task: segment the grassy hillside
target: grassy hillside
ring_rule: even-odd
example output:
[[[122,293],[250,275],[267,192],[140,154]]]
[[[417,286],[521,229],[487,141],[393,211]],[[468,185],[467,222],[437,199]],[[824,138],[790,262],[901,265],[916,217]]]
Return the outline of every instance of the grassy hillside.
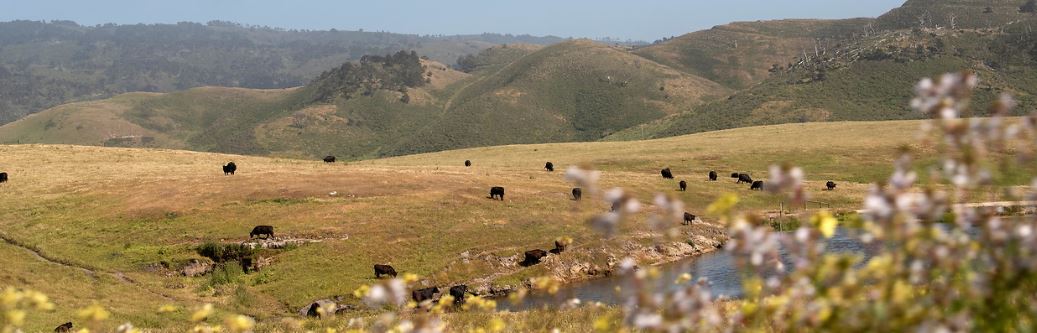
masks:
[[[98,300],[115,309],[116,322],[129,319],[146,327],[162,327],[175,317],[153,315],[158,304],[193,305],[208,302],[273,323],[314,299],[349,294],[356,286],[373,283],[370,264],[389,261],[402,272],[418,273],[437,285],[465,282],[475,285],[516,283],[525,277],[563,272],[570,264],[582,262],[605,266],[606,254],[594,249],[613,249],[616,256],[648,240],[628,237],[603,240],[583,222],[591,214],[608,209],[593,197],[579,203],[566,199],[570,187],[559,173],[542,171],[544,161],[552,161],[561,169],[573,164],[589,164],[604,172],[602,186],[622,186],[647,203],[656,191],[684,199],[690,211],[700,213],[721,194],[733,192],[743,196],[743,209],[775,210],[779,200],[724,179],[715,183],[704,182],[707,170],[750,172],[763,179],[770,163],[793,162],[806,168],[809,189],[820,189],[827,179],[841,183],[838,192],[813,192],[815,200],[831,203],[835,209],[857,209],[870,181],[883,179],[897,147],[912,141],[918,121],[783,125],[733,130],[642,142],[574,143],[480,148],[333,165],[318,162],[163,150],[44,145],[0,146],[4,159],[0,168],[12,175],[0,192],[0,227],[9,243],[32,249],[55,263],[48,264],[25,250],[3,245],[0,249],[13,255],[0,271],[0,283],[37,288],[56,298],[59,310],[42,318],[31,318],[32,330],[48,329],[70,317],[72,310]],[[193,249],[207,241],[234,243],[245,239],[252,225],[273,224],[280,236],[318,241],[264,254],[274,261],[259,273],[184,278],[173,271],[199,255]],[[493,264],[496,260],[533,248],[548,248],[555,236],[573,236],[576,245],[555,264],[524,269]],[[688,192],[677,192],[675,180],[660,179],[657,169],[668,166],[689,183]],[[486,199],[489,186],[507,186],[508,199],[502,202]],[[239,165],[238,176],[223,176],[218,166],[232,160]],[[646,226],[639,218],[626,226],[636,236]],[[63,284],[29,282],[46,280],[60,272]],[[684,230],[689,237],[702,230],[700,226]],[[471,169],[461,166],[465,158],[475,162]],[[87,268],[92,274],[75,273]]]
[[[622,49],[586,41],[575,41],[551,46],[525,56],[494,72],[479,75],[449,98],[442,117],[422,130],[410,140],[399,145],[396,151],[402,153],[442,150],[448,148],[524,143],[597,140],[622,129],[684,110],[704,100],[726,94],[728,90],[709,80],[686,74],[626,52]]]
[[[728,128],[769,124],[816,121],[915,119],[925,116],[914,112],[908,106],[914,85],[923,77],[934,77],[950,72],[969,70],[977,73],[982,82],[975,98],[976,105],[987,105],[1001,93],[1009,93],[1020,102],[1019,112],[1026,113],[1037,107],[1037,80],[1037,57],[1033,57],[1037,41],[1015,24],[1000,32],[977,30],[940,30],[888,32],[857,40],[827,51],[826,55],[798,59],[791,67],[784,67],[774,72],[763,82],[721,101],[717,101],[690,111],[629,129],[609,138],[613,140],[663,137]]]
[[[728,94],[728,90],[708,80],[685,74],[613,47],[586,41],[573,41],[542,49],[526,46],[507,46],[488,51],[477,58],[485,64],[468,75],[436,62],[418,59],[414,54],[403,54],[401,59],[383,63],[375,56],[328,71],[305,88],[280,90],[251,90],[224,88],[199,88],[176,93],[127,95],[103,101],[73,104],[55,108],[0,128],[0,143],[61,143],[114,146],[178,148],[202,151],[313,158],[330,154],[345,158],[373,157],[486,145],[597,140],[620,130],[683,111],[710,98]]]
[[[1025,4],[1028,0],[908,0],[904,5],[878,18],[875,26],[880,29],[896,29],[933,28],[940,27],[962,29],[996,29],[1008,23],[1023,20],[1033,20],[1033,14],[1020,12],[1020,7]]]
[[[775,64],[784,65],[803,53],[814,53],[816,45],[831,46],[852,35],[862,33],[872,19],[853,19],[849,20],[793,20],[738,22],[688,34],[651,46],[639,49],[635,53],[671,67],[721,83],[728,87],[739,89],[746,88],[766,78],[769,70]]]

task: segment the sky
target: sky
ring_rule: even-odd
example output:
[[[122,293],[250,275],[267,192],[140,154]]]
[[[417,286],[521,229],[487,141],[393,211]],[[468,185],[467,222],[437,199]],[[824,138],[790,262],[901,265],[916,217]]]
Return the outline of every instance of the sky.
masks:
[[[111,23],[125,24],[148,23],[204,22],[218,20],[291,29],[325,30],[329,29],[378,31],[433,35],[474,34],[488,32],[586,38],[613,38],[650,41],[695,31],[730,22],[790,18],[826,18],[875,17],[902,4],[904,0],[570,0],[368,0],[364,1],[344,0],[6,0],[0,0],[0,21],[19,20],[72,20],[84,25]]]

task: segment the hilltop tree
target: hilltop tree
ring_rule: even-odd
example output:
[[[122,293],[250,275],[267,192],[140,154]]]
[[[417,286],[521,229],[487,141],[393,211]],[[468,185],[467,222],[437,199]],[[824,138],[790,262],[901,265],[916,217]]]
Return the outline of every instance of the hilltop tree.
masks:
[[[1024,5],[1020,7],[1019,11],[1023,13],[1037,13],[1037,0],[1029,0],[1029,1],[1024,4]]]

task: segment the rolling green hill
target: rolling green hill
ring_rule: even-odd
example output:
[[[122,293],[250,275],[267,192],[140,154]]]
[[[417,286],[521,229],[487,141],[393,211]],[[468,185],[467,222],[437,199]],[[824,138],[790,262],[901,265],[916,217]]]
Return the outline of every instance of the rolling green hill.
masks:
[[[668,68],[618,48],[587,41],[572,41],[541,49],[527,46],[506,46],[487,51],[477,58],[486,64],[468,74],[404,51],[389,57],[370,57],[329,70],[305,87],[296,89],[252,90],[225,88],[200,88],[169,94],[130,94],[104,101],[77,103],[55,108],[0,127],[0,143],[44,142],[133,147],[159,147],[233,153],[304,157],[317,157],[331,154],[346,158],[383,156],[487,145],[573,141],[593,141],[632,126],[681,112],[707,99],[726,95],[729,91],[716,83]]]

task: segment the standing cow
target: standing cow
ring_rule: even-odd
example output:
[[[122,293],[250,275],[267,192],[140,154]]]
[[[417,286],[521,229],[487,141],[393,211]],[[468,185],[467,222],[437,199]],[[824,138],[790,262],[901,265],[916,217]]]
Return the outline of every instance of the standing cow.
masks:
[[[582,189],[580,188],[573,188],[572,191],[572,193],[574,200],[578,201],[582,199]]]
[[[716,171],[710,171],[708,175],[709,181],[713,181],[714,182],[718,180],[718,175]]]
[[[673,175],[669,167],[661,170],[661,174],[664,179],[674,179]]]
[[[680,191],[686,191],[687,189],[687,182],[683,180],[682,179],[679,183],[679,187]]]
[[[0,172],[0,183],[6,183],[8,180],[8,174],[5,172]]]
[[[832,181],[829,181],[826,183],[826,187],[828,191],[833,191],[835,190],[837,185],[836,183]]]
[[[329,155],[329,156],[324,157],[323,161],[326,163],[335,163],[336,161],[336,157],[334,156]]]
[[[553,172],[554,170],[554,166],[552,162],[547,162],[545,166],[545,169],[549,172]]]
[[[455,305],[463,305],[465,302],[465,298],[468,291],[467,285],[458,285],[454,286],[449,289],[449,294],[453,297]]]
[[[697,216],[687,212],[685,212],[684,215],[684,219],[682,223],[684,225],[688,225],[694,222],[697,218]]]
[[[504,187],[500,187],[498,186],[496,187],[492,187],[490,191],[490,198],[493,199],[498,199],[502,201],[504,200],[505,191]]]
[[[236,163],[232,162],[231,162],[226,165],[223,166],[223,172],[227,175],[234,175],[237,169]]]
[[[274,237],[274,230],[273,226],[265,225],[260,225],[254,227],[250,233],[250,239],[252,238],[264,236],[260,238],[270,238]]]
[[[472,162],[469,160],[465,160],[464,164],[466,168],[467,167],[471,167],[472,166]]]
[[[754,190],[763,191],[764,189],[764,185],[765,185],[763,181],[753,181],[751,185],[750,190]]]
[[[739,175],[737,183],[741,184],[742,183],[750,184],[754,183],[752,177],[747,174],[743,173]]]

